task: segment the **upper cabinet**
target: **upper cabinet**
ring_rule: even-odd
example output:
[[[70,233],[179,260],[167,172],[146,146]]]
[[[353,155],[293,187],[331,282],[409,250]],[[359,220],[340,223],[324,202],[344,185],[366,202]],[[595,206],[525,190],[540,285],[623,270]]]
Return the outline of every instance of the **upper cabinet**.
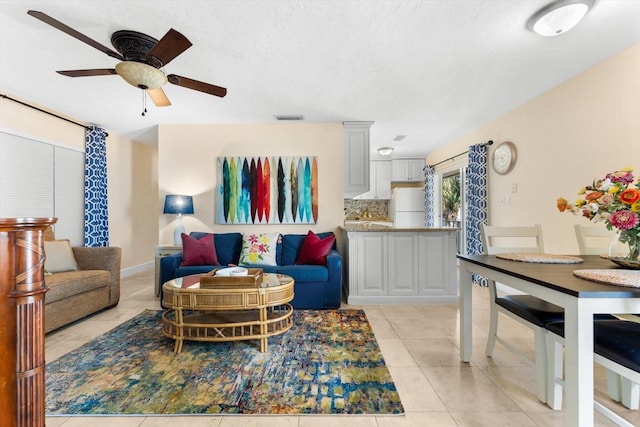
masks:
[[[370,160],[369,143],[369,131],[371,126],[374,122],[369,121],[365,122],[344,122],[344,198],[350,198],[368,192],[370,188],[369,164]]]
[[[391,160],[391,181],[396,182],[400,181],[407,182],[420,182],[424,181],[423,168],[425,164],[425,160],[422,158],[417,158],[415,159],[395,159]]]
[[[355,199],[391,199],[391,161],[370,161],[370,190],[353,198]]]

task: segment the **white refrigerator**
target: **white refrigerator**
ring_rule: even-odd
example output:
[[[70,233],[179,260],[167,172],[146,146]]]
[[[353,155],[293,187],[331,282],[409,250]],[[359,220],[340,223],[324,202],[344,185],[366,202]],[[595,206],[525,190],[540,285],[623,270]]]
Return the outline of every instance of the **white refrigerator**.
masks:
[[[399,188],[393,188],[389,209],[389,215],[394,223],[394,227],[400,228],[425,227],[425,191],[421,188]]]

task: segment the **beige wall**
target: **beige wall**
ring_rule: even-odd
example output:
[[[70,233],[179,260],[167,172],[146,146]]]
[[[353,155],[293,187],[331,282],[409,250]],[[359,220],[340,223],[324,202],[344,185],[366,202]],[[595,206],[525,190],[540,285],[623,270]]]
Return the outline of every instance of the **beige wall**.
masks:
[[[158,152],[159,188],[159,240],[163,243],[172,242],[175,216],[161,214],[165,194],[180,194],[193,195],[195,215],[188,215],[183,218],[187,234],[192,231],[241,232],[260,231],[304,234],[310,229],[315,232],[334,231],[343,223],[343,129],[342,123],[316,124],[297,123],[293,124],[202,125],[160,125],[159,130]],[[319,181],[319,218],[317,224],[287,225],[215,225],[216,160],[220,156],[317,156]]]
[[[110,134],[107,140],[107,152],[110,240],[111,246],[119,246],[123,248],[122,269],[136,267],[153,259],[153,248],[157,241],[157,149],[131,141],[106,130]],[[81,127],[3,98],[0,102],[0,127],[9,129],[46,140],[84,148],[85,130]]]
[[[440,149],[427,157],[427,164],[433,164],[466,150],[469,145],[492,140],[496,143],[490,148],[489,157],[499,142],[512,141],[518,148],[518,161],[511,173],[502,176],[489,169],[489,223],[493,225],[542,224],[546,253],[577,253],[578,249],[572,224],[579,223],[592,226],[588,220],[566,213],[560,214],[556,208],[556,199],[561,196],[575,201],[579,189],[609,172],[628,166],[634,167],[636,176],[640,173],[640,42],[590,69]],[[517,193],[511,193],[512,184],[517,184]]]
[[[71,146],[84,148],[85,129],[72,123],[66,121],[38,111],[11,100],[0,98],[0,126],[46,140],[53,141]]]
[[[123,268],[140,265],[154,259],[154,247],[157,243],[158,217],[156,213],[158,209],[158,199],[157,148],[135,142],[110,134],[107,141],[107,153],[108,175],[110,245],[121,247],[123,252]]]

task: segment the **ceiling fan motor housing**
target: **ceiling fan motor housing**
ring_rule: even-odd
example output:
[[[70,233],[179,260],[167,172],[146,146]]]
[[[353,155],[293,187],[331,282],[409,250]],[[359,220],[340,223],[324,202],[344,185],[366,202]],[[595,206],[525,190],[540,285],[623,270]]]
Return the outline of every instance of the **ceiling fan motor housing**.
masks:
[[[123,30],[112,33],[111,42],[115,48],[123,57],[125,61],[133,61],[145,63],[148,63],[147,53],[158,43],[158,40],[145,34],[139,32],[128,30]],[[159,68],[163,65],[156,60],[157,64],[149,63],[151,65],[157,68]]]
[[[122,30],[114,32],[111,38],[112,44],[123,57],[125,61],[118,63],[115,67],[117,73],[126,81],[130,84],[141,89],[155,89],[167,84],[167,78],[165,74],[158,69],[163,65],[158,59],[152,56],[147,57],[148,52],[158,43],[158,40],[145,34],[139,32],[128,30]]]

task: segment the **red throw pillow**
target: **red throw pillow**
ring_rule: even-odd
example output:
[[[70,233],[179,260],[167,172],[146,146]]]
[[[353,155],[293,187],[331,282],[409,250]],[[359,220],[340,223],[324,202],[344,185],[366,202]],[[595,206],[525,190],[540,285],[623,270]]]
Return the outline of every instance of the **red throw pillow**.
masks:
[[[183,249],[181,266],[215,265],[219,265],[215,248],[213,234],[208,234],[199,239],[196,239],[184,233],[181,234]]]
[[[335,239],[334,234],[323,239],[321,239],[315,234],[310,229],[305,239],[300,252],[296,260],[295,264],[327,265],[326,258],[333,246]]]

